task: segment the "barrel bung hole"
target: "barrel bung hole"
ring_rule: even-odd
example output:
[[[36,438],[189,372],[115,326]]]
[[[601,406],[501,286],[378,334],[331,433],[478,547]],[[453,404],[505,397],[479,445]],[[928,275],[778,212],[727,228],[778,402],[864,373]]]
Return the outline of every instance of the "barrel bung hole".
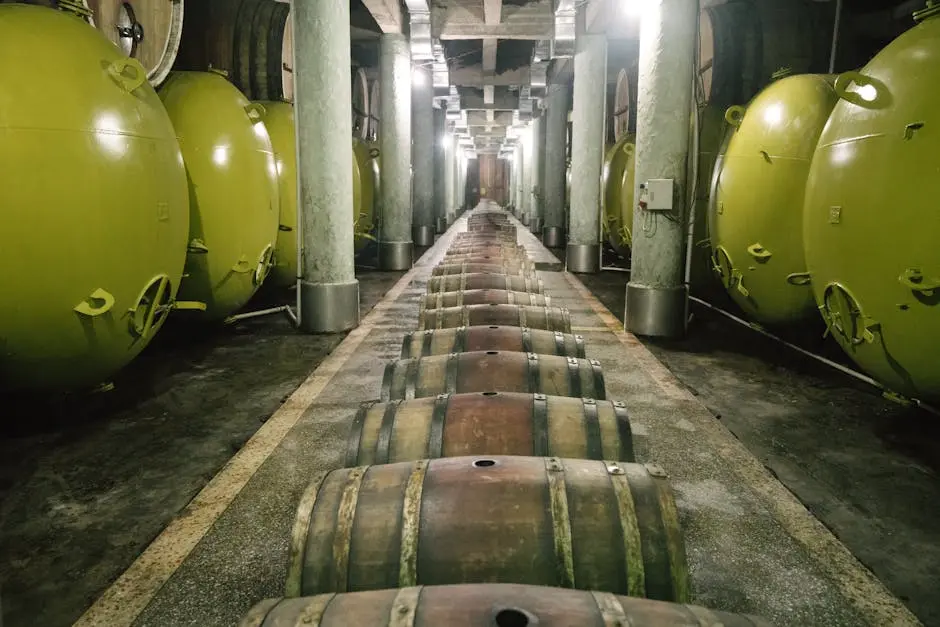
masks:
[[[498,611],[495,616],[495,623],[496,627],[533,627],[539,623],[536,618],[523,610],[515,608],[507,608]]]
[[[496,465],[496,461],[491,459],[480,459],[474,461],[472,465],[475,467],[480,468],[492,467],[492,466]]]
[[[495,355],[499,354],[499,351],[486,351],[486,354],[489,355]]]
[[[490,329],[497,329],[501,327],[497,326],[493,325],[495,326],[489,326]]]
[[[496,396],[500,393],[493,391],[488,391],[486,392],[485,392],[480,393],[484,396],[490,397],[491,396]]]

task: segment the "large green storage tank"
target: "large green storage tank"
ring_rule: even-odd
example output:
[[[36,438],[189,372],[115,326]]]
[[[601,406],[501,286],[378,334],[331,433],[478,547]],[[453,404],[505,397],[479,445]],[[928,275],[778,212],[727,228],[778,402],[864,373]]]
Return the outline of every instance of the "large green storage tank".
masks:
[[[75,389],[103,382],[138,354],[156,333],[174,302],[183,267],[189,216],[185,169],[172,125],[143,68],[78,17],[46,7],[15,5],[0,5],[0,170],[3,180],[0,209],[0,294],[0,383],[16,388]]]
[[[635,135],[625,134],[606,151],[602,173],[602,197],[603,225],[607,233],[609,244],[622,255],[628,254],[632,241],[632,231],[635,161]]]
[[[815,307],[803,250],[803,202],[810,165],[818,140],[837,100],[830,76],[798,75],[776,81],[763,90],[747,107],[732,107],[727,114],[728,120],[735,128],[724,153],[718,157],[714,173],[715,181],[709,209],[709,229],[714,267],[733,300],[754,320],[769,325],[794,323],[815,316]]]
[[[178,136],[190,184],[191,228],[185,274],[180,290],[181,298],[206,303],[206,319],[221,320],[245,305],[264,280],[271,268],[279,220],[279,205],[276,164],[268,132],[263,122],[266,111],[263,106],[250,102],[221,75],[211,72],[173,72],[159,92]]]
[[[356,230],[355,247],[357,254],[363,252],[371,242],[370,238],[376,225],[376,206],[378,199],[377,187],[380,174],[380,160],[378,147],[356,137],[353,141],[354,159],[357,166],[359,178],[354,207],[356,214],[355,218]]]
[[[295,283],[298,275],[297,230],[298,209],[297,200],[296,138],[293,104],[285,102],[260,102],[266,112],[264,121],[270,135],[276,161],[280,202],[279,229],[275,252],[275,262],[270,279],[278,287],[289,287]],[[352,163],[353,181],[353,211],[359,218],[357,229],[371,229],[374,214],[371,155],[366,144],[360,140],[353,139],[354,154]],[[355,242],[357,251],[364,247],[367,238],[357,237]]]
[[[940,209],[940,4],[918,14],[919,24],[890,44],[859,72],[846,72],[835,81],[840,97],[814,155],[807,188],[804,219],[804,244],[816,300],[831,332],[851,358],[890,390],[915,397],[940,399],[940,243]]]

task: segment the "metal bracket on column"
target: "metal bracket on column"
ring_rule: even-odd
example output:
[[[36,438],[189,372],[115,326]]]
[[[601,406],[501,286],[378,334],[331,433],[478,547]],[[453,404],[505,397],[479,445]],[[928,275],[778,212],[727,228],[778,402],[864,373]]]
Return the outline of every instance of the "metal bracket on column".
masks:
[[[576,24],[577,9],[575,0],[554,0],[553,4],[554,14],[554,31],[551,43],[551,58],[569,58],[574,56],[575,52]]]

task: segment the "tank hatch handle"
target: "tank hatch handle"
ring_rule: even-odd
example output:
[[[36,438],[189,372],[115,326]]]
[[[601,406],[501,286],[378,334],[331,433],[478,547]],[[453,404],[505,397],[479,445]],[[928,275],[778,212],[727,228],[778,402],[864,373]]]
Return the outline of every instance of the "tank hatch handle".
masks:
[[[147,73],[138,60],[128,57],[113,61],[108,67],[108,72],[118,85],[122,87],[126,92],[130,93],[143,85],[147,80]]]
[[[935,290],[940,289],[940,278],[929,278],[925,276],[920,268],[907,268],[898,278],[899,282],[908,289],[918,292],[927,293],[931,293]]]
[[[245,112],[252,124],[256,124],[263,121],[266,114],[266,109],[261,103],[253,102],[245,106]]]
[[[827,332],[832,331],[837,333],[854,346],[866,343],[873,344],[875,340],[874,331],[880,324],[866,316],[857,300],[846,287],[838,283],[830,283],[825,289],[819,310],[827,325]],[[833,302],[837,295],[842,303]]]
[[[209,252],[207,245],[199,238],[193,238],[188,245],[188,253],[193,254],[205,254]]]
[[[115,303],[115,299],[113,295],[102,288],[97,288],[81,302],[73,308],[74,311],[85,316],[94,317],[105,314],[112,309]]]
[[[245,254],[242,254],[236,263],[232,266],[231,270],[237,273],[246,274],[251,272],[255,270],[255,266],[250,262]]]
[[[760,243],[754,243],[747,247],[747,252],[755,259],[760,262],[766,262],[772,257],[772,253],[761,245]]]
[[[803,286],[810,285],[812,281],[810,272],[801,272],[799,273],[792,273],[787,276],[786,280],[788,284],[796,286]]]

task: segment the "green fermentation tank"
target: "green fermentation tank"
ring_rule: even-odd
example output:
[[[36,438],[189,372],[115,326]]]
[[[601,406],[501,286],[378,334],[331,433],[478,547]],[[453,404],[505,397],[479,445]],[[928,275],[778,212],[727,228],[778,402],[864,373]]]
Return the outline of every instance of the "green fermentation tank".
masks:
[[[275,252],[275,262],[270,280],[278,287],[289,287],[296,282],[298,275],[298,261],[297,246],[299,233],[297,225],[298,220],[296,154],[296,136],[293,105],[286,102],[260,102],[266,112],[264,121],[270,135],[277,167],[280,206],[279,229]],[[363,151],[359,147],[366,145],[359,140],[353,139],[354,154],[352,163],[353,183],[353,214],[360,216],[359,229],[363,228],[363,222],[371,226],[373,213],[372,204],[371,166],[368,148]],[[357,251],[360,246],[360,238],[356,237]]]
[[[807,188],[804,219],[804,245],[816,301],[831,332],[851,358],[890,390],[914,397],[940,399],[940,242],[940,209],[940,3],[916,15],[920,23],[890,44],[859,72],[840,74],[835,83],[839,99],[814,155]]]
[[[0,384],[14,388],[75,389],[104,382],[139,353],[157,332],[174,302],[183,267],[189,222],[188,192],[182,158],[171,122],[139,63],[124,56],[110,41],[76,16],[42,7],[0,4],[0,169],[4,185],[0,200],[0,299]]]
[[[635,160],[635,136],[627,133],[615,144],[607,149],[602,171],[603,207],[603,228],[606,230],[609,242],[617,252],[624,255],[628,254],[632,239]]]
[[[803,250],[803,201],[812,157],[821,133],[837,100],[830,76],[799,75],[781,79],[768,86],[745,108],[738,106],[728,109],[726,117],[735,129],[724,153],[717,158],[709,213],[709,229],[714,267],[732,298],[752,319],[767,325],[792,324],[815,316],[815,306]]]
[[[206,303],[206,318],[213,320],[222,319],[244,306],[266,277],[271,266],[278,229],[279,207],[276,164],[268,132],[263,122],[267,110],[261,105],[250,102],[222,76],[213,72],[174,72],[159,91],[175,129],[181,146],[190,184],[191,226],[185,274],[180,290],[181,298]]]
[[[274,263],[269,280],[276,286],[285,288],[295,284],[298,274],[298,258],[297,239],[299,235],[297,224],[297,182],[295,128],[293,105],[287,102],[277,101],[264,101],[259,103],[265,108],[264,124],[268,131],[275,157],[279,194],[279,228],[275,248]]]
[[[354,139],[353,144],[355,165],[354,172],[358,169],[358,186],[354,203],[356,232],[355,247],[357,254],[363,252],[372,240],[370,238],[376,224],[377,183],[379,174],[379,151],[377,147],[359,139]]]

